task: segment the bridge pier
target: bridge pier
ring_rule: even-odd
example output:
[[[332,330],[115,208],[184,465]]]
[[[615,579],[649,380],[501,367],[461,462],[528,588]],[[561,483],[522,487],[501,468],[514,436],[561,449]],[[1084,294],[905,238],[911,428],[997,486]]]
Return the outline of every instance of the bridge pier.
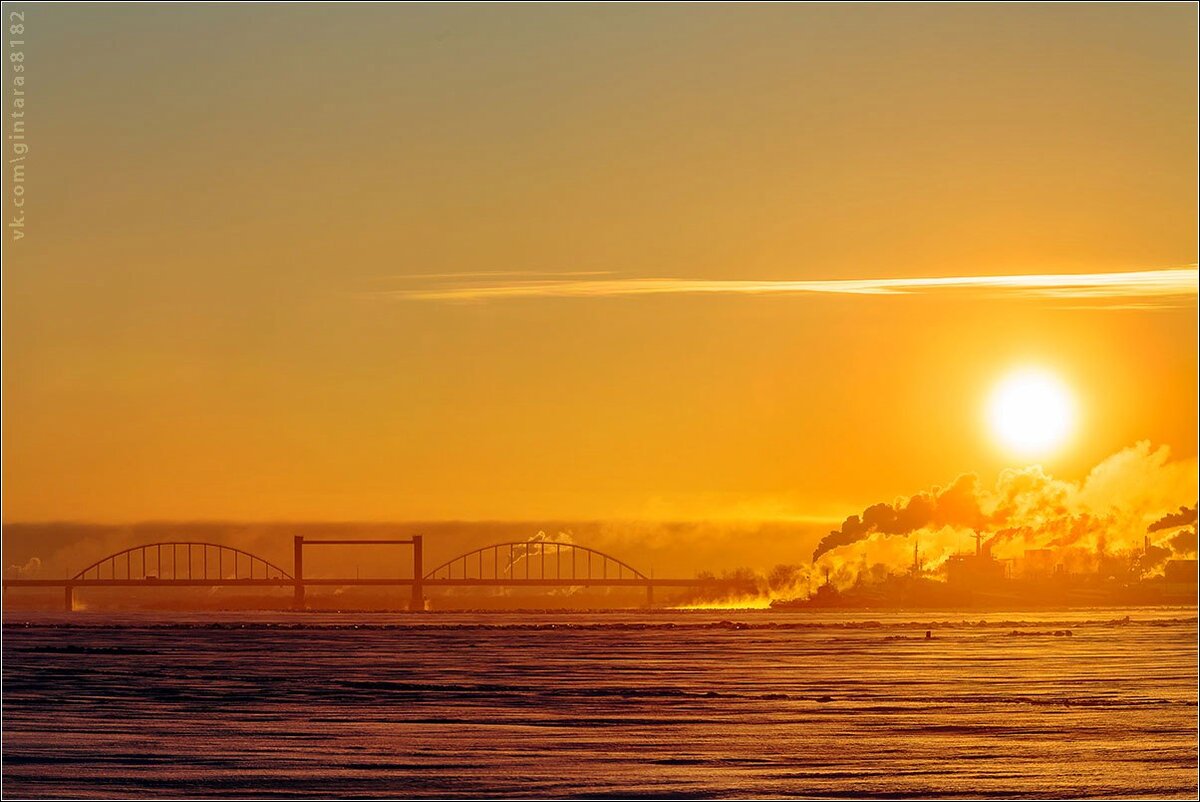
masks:
[[[293,609],[302,611],[305,607],[305,588],[303,582],[303,551],[304,535],[298,535],[294,537],[294,564],[293,577],[295,581],[294,590]]]
[[[74,589],[72,585],[66,584],[64,590],[65,610],[68,612],[73,612],[74,608],[74,600],[73,593]]]
[[[414,535],[412,539],[413,553],[413,573],[412,596],[410,604],[410,610],[420,611],[424,610],[425,602],[423,594],[423,543],[421,535]]]
[[[647,584],[646,589],[646,608],[653,608],[654,604],[654,588],[652,584]]]

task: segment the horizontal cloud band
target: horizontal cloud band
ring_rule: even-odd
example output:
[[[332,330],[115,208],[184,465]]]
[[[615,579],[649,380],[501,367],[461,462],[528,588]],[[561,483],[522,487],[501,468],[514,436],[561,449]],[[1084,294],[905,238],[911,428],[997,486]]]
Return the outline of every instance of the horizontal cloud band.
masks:
[[[430,301],[485,300],[544,297],[567,298],[595,298],[625,296],[685,294],[813,294],[900,295],[955,290],[967,290],[1022,297],[1090,300],[1125,300],[1133,302],[1176,301],[1198,294],[1198,269],[1194,267],[1101,273],[1008,275],[822,280],[739,280],[664,278],[564,278],[501,281],[492,283],[444,284],[386,291],[382,294],[395,298]]]

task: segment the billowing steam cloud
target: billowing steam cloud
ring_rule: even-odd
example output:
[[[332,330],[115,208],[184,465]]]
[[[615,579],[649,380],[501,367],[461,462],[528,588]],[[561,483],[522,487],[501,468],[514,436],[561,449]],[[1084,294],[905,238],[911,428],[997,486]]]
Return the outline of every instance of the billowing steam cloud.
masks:
[[[1168,514],[1149,525],[1147,532],[1152,533],[1164,530],[1195,524],[1198,519],[1198,504],[1191,507],[1181,506],[1178,512]]]
[[[9,565],[5,570],[5,575],[10,578],[19,579],[31,578],[36,576],[39,572],[42,566],[42,560],[38,557],[34,556],[22,564]]]
[[[1055,479],[1038,466],[1002,472],[993,487],[984,487],[975,476],[961,476],[950,485],[888,503],[873,504],[824,537],[813,553],[813,570],[829,576],[834,584],[845,585],[904,570],[913,564],[914,545],[919,548],[920,568],[936,571],[952,555],[973,549],[976,534],[981,535],[983,547],[997,558],[1028,566],[1061,566],[1070,571],[1102,570],[1106,560],[1138,560],[1145,573],[1158,571],[1168,558],[1195,555],[1197,507],[1185,507],[1164,516],[1162,511],[1176,507],[1180,498],[1194,494],[1198,476],[1196,459],[1172,460],[1168,449],[1141,442],[1102,461],[1081,483]]]
[[[1198,549],[1198,537],[1197,530],[1194,526],[1193,528],[1182,531],[1172,537],[1168,542],[1173,553],[1178,556],[1185,557],[1195,557]]]

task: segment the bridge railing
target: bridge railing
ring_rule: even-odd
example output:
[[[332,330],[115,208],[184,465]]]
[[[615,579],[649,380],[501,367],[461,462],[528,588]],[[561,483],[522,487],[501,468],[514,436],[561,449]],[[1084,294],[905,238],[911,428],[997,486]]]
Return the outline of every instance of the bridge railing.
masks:
[[[450,559],[425,574],[425,579],[473,579],[518,581],[522,580],[621,579],[650,579],[647,575],[614,556],[590,548],[570,543],[549,541],[512,541],[485,546]]]

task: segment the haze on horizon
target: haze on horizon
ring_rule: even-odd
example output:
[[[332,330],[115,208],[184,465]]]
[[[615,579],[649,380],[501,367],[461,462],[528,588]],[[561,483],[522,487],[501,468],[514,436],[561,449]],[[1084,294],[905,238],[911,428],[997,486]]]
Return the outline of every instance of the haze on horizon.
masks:
[[[1196,14],[1187,4],[1014,6],[341,6],[335,15],[317,6],[38,6],[39,32],[30,42],[29,233],[4,253],[4,522],[190,520],[842,519],[871,505],[978,474],[985,485],[1032,460],[1085,495],[1089,471],[1124,452],[1172,473],[1139,516],[1193,504],[1197,447]],[[1007,374],[1034,364],[1071,390],[1074,428],[1062,445],[1031,460],[1004,449],[984,420],[989,395]]]

